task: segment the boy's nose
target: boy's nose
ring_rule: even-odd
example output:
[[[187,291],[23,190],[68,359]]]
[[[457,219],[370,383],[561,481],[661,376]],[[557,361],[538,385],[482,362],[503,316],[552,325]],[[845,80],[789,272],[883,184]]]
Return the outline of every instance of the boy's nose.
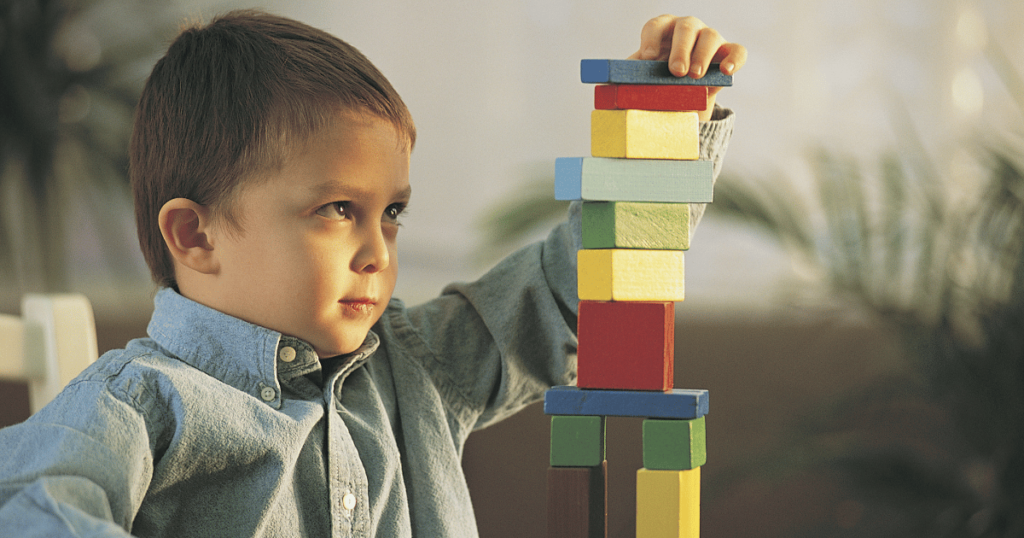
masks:
[[[390,255],[388,245],[382,231],[379,226],[368,226],[360,235],[360,245],[353,260],[353,271],[373,273],[386,269],[390,262]]]

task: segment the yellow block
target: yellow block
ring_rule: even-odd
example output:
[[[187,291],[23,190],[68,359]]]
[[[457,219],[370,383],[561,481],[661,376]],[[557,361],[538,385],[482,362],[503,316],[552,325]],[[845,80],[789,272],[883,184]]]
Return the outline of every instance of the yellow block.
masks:
[[[674,471],[639,469],[637,473],[637,487],[636,538],[699,538],[700,502],[700,466],[690,470]]]
[[[651,159],[696,160],[699,156],[699,122],[697,112],[685,111],[653,111],[630,109],[626,110],[593,110],[591,125],[592,131],[591,146],[592,156],[597,157]]]
[[[684,300],[684,252],[675,250],[601,249],[586,249],[578,251],[578,294],[580,300],[609,301],[668,301],[679,302]]]

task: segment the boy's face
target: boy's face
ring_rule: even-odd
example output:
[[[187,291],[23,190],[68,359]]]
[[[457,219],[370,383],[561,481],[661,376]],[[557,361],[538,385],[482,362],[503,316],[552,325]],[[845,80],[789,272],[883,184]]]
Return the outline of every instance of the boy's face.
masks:
[[[391,123],[369,116],[347,113],[290,154],[282,169],[242,189],[233,205],[234,213],[240,217],[242,232],[221,231],[214,246],[220,266],[217,309],[250,322],[308,341],[322,358],[352,352],[362,344],[370,327],[380,318],[394,290],[397,276],[396,237],[399,229],[398,218],[410,198],[408,145]]]

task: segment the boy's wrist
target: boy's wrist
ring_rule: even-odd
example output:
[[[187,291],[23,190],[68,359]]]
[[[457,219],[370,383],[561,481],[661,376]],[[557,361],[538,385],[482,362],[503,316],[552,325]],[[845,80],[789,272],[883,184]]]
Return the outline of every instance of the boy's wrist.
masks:
[[[732,114],[732,110],[721,106],[716,104],[710,114],[710,116],[705,122],[715,122],[723,120],[730,116]]]

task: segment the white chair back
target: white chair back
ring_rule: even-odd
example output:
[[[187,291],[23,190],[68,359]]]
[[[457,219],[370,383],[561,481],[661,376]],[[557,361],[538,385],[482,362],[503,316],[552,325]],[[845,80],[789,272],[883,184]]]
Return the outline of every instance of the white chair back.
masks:
[[[22,316],[0,315],[0,379],[28,381],[31,411],[35,413],[56,396],[67,383],[98,358],[95,323],[91,305],[86,297],[80,294],[28,294],[22,300]]]

